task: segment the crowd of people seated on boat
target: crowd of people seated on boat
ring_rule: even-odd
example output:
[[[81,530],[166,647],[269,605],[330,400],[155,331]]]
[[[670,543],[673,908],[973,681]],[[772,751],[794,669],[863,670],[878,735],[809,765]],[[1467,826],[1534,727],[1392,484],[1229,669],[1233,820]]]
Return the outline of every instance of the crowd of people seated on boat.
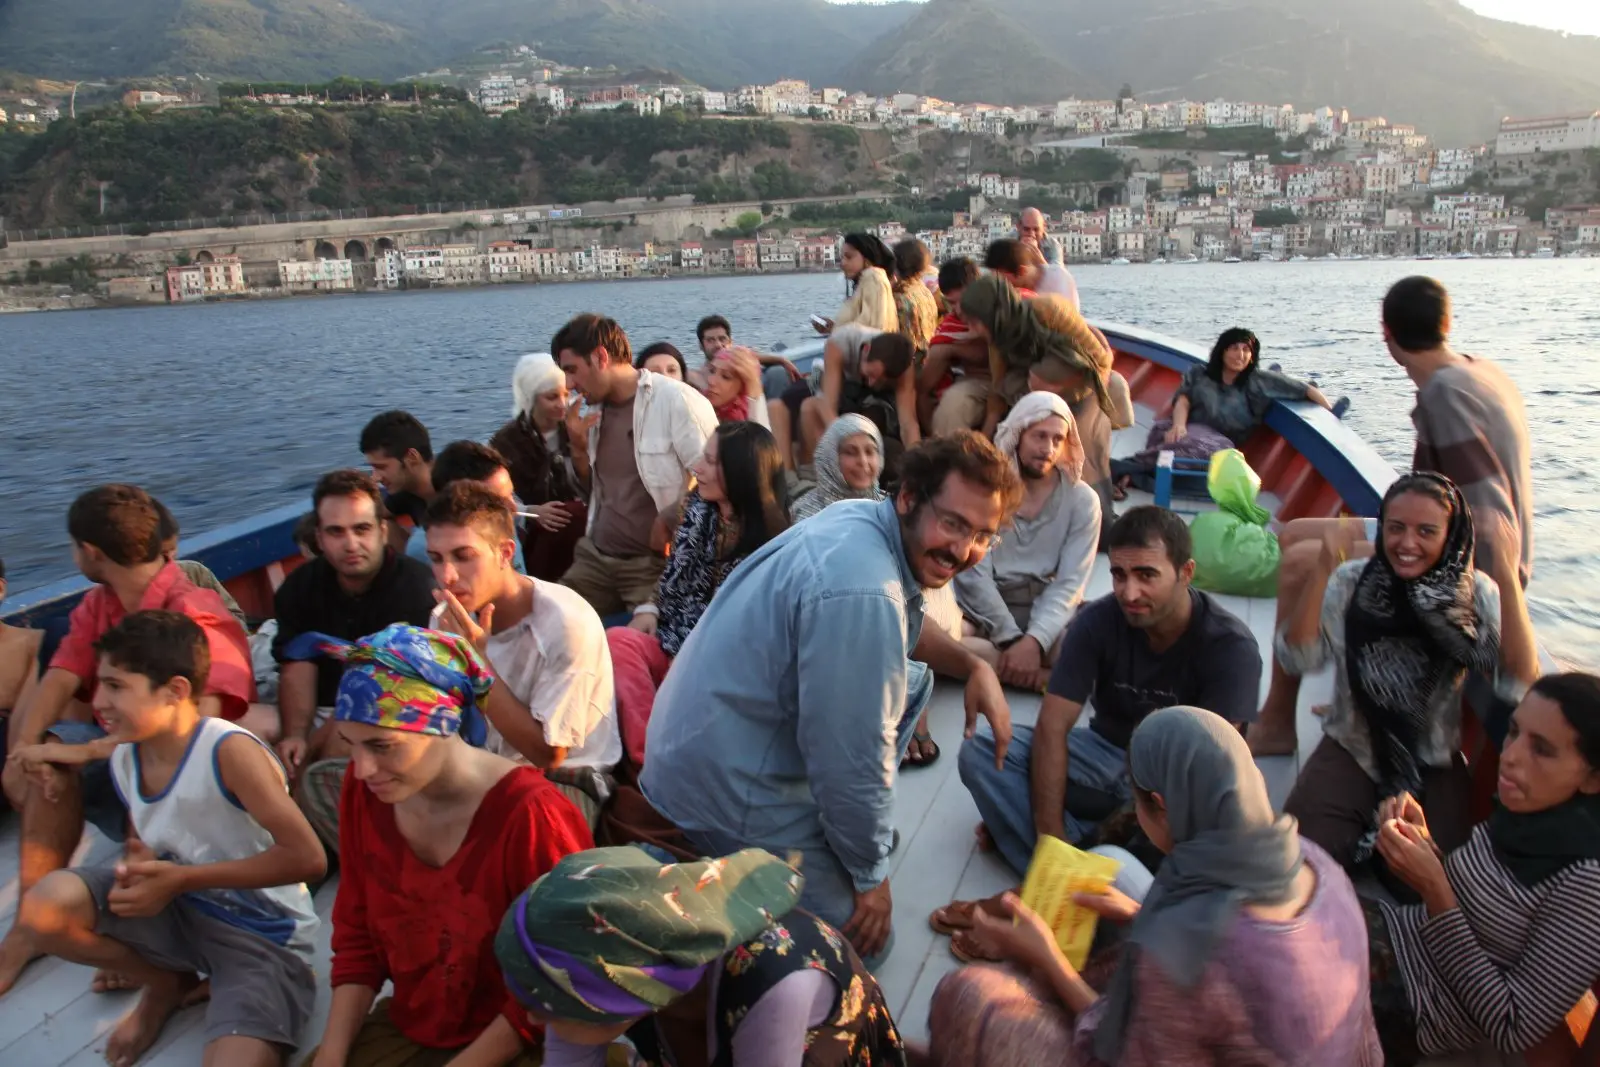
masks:
[[[1379,1064],[1488,1045],[1553,1065],[1570,1042],[1564,1022],[1600,973],[1600,677],[1574,672],[1539,677],[1522,588],[1531,559],[1525,422],[1503,373],[1445,347],[1449,303],[1435,282],[1407,279],[1385,300],[1385,337],[1419,387],[1417,471],[1394,482],[1373,525],[1289,523],[1271,698],[1260,705],[1263,652],[1245,622],[1196,587],[1188,525],[1161,506],[1112,510],[1110,439],[1134,420],[1129,390],[1042,228],[1025,214],[1022,238],[930,274],[926,251],[851,234],[843,257],[850,298],[830,322],[819,376],[735,346],[727,319],[700,321],[701,375],[669,343],[636,352],[618,323],[580,314],[513,370],[513,414],[487,445],[458,440],[435,453],[423,422],[403,410],[375,416],[357,442],[374,475],[334,469],[315,484],[303,554],[275,591],[276,706],[258,703],[247,631],[210,571],[176,557],[176,520],[143,489],[115,484],[84,492],[66,517],[76,563],[92,585],[60,638],[0,626],[0,706],[11,706],[4,792],[22,816],[21,906],[0,950],[0,996],[43,953],[96,967],[95,989],[143,988],[106,1047],[116,1067],[136,1063],[174,1012],[206,997],[207,1065],[276,1064],[304,1044],[315,1067],[619,1064],[618,1039],[649,1064]],[[890,886],[897,772],[938,758],[926,722],[935,674],[962,683],[966,722],[958,772],[981,817],[977,842],[1021,879],[1041,837],[1055,837],[1118,862],[1111,888],[1077,899],[1104,919],[1089,965],[1076,969],[1018,893],[949,903],[927,918],[963,963],[935,992],[927,1043],[906,1045],[871,972],[889,957],[899,921]],[[1278,683],[1332,664],[1336,682],[1317,745],[1280,815],[1251,756],[1281,732]],[[1199,423],[1209,395],[1239,389],[1251,422],[1218,427],[1238,444],[1266,409],[1242,382],[1268,382],[1252,335],[1186,377],[1172,424]],[[315,914],[308,889],[337,864],[330,1011],[313,1033]],[[1481,677],[1503,718],[1465,759],[1461,696]],[[87,819],[125,850],[103,866],[68,868]],[[1479,823],[1466,759],[1491,766],[1502,734],[1497,803]],[[1012,724],[1006,687],[1043,696],[1035,727]],[[1113,592],[1084,603],[1098,547],[1108,552]],[[1268,399],[1325,399],[1297,382]]]

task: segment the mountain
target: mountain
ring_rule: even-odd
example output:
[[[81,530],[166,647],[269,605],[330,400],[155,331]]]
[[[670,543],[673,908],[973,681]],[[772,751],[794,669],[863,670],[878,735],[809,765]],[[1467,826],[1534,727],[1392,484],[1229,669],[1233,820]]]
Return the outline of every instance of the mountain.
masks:
[[[1127,82],[1145,99],[1235,99],[1349,106],[1353,114],[1384,115],[1394,122],[1411,122],[1447,144],[1489,137],[1501,117],[1588,109],[1600,106],[1600,38],[1573,36],[1487,19],[1450,0],[1118,0],[988,0],[1028,38],[1012,60],[996,53],[990,41],[972,31],[971,4],[961,0],[931,0],[912,28],[887,34],[871,45],[852,69],[851,85],[881,92],[895,88],[957,99],[986,98],[998,103],[1050,101],[1077,92],[1109,97]],[[1006,88],[973,97],[970,88],[987,84]],[[1002,41],[1015,41],[1016,32],[1000,23]],[[1041,51],[1054,62],[1038,63]]]
[[[1002,10],[994,0],[928,0],[910,22],[890,30],[856,56],[839,79],[847,86],[881,93],[920,92],[955,101],[1040,101],[1039,89],[1048,84],[1059,97],[1091,90],[1094,82],[1040,46],[1031,30]]]
[[[495,42],[537,43],[539,53],[575,65],[640,64],[679,71],[692,80],[718,89],[791,77],[830,84],[864,45],[908,20],[918,7],[910,2],[840,5],[818,0],[461,0],[445,5],[432,0],[352,0],[362,10],[406,28],[431,42],[451,42],[458,50]]]
[[[1500,117],[1600,107],[1600,38],[1573,36],[1487,19],[1450,0],[940,0],[925,3],[833,4],[819,0],[302,0],[0,0],[0,66],[63,78],[205,73],[233,78],[312,80],[340,74],[389,78],[432,68],[488,43],[535,43],[540,53],[573,64],[670,69],[716,89],[790,76],[851,89],[924,92],[951,100],[1045,104],[1068,95],[1112,96],[1127,82],[1145,99],[1231,97],[1312,107],[1328,103],[1417,125],[1447,144],[1490,137]]]
[[[414,35],[338,0],[0,0],[0,65],[66,79],[200,73],[272,80],[321,80],[340,73],[364,77],[398,76],[426,65],[428,52]]]

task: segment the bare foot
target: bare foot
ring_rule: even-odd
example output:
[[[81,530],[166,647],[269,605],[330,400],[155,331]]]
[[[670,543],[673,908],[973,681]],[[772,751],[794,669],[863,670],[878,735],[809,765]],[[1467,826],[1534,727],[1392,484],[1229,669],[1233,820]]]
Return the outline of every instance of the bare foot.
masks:
[[[36,950],[33,936],[30,931],[14,926],[0,943],[0,997],[14,986],[29,963],[41,955]]]
[[[137,982],[125,975],[112,971],[102,969],[96,971],[91,982],[91,991],[97,993],[106,993],[123,991],[135,989],[139,987]]]
[[[1246,739],[1252,755],[1257,757],[1294,755],[1298,747],[1297,734],[1292,721],[1281,725],[1273,717],[1263,716],[1248,727]]]
[[[981,822],[975,829],[978,850],[983,853],[993,853],[996,849],[996,845],[986,825]]]
[[[195,974],[164,973],[161,977],[147,986],[135,1008],[119,1023],[110,1036],[106,1045],[105,1058],[110,1067],[131,1067],[154,1044],[167,1021],[182,1005],[186,997],[199,983]]]

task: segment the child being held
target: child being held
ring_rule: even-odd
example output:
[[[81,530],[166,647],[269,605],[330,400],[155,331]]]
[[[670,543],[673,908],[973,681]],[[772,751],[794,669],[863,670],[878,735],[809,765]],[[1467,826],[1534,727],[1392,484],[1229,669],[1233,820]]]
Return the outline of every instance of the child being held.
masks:
[[[16,921],[31,928],[40,950],[72,962],[117,972],[144,988],[140,1001],[109,1037],[105,1059],[115,1067],[130,1067],[156,1041],[165,1023],[199,984],[199,972],[209,976],[205,1062],[233,1067],[278,1067],[295,1046],[313,1008],[316,986],[310,963],[318,921],[304,880],[322,877],[327,861],[316,835],[289,796],[282,768],[269,749],[251,733],[225,720],[201,716],[197,706],[209,669],[208,643],[200,626],[183,614],[151,609],[130,614],[100,638],[94,708],[116,745],[110,759],[114,784],[128,808],[131,827],[126,856],[113,867],[55,871],[25,896]],[[50,743],[22,748],[14,756],[48,794],[62,766],[81,761],[85,747]]]

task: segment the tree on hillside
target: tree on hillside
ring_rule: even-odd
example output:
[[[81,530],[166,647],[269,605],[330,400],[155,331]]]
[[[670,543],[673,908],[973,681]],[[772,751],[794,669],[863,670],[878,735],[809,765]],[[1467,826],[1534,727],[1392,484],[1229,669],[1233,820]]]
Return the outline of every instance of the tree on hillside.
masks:
[[[753,236],[763,221],[762,215],[755,211],[746,211],[737,216],[734,223],[735,228],[747,236]]]

